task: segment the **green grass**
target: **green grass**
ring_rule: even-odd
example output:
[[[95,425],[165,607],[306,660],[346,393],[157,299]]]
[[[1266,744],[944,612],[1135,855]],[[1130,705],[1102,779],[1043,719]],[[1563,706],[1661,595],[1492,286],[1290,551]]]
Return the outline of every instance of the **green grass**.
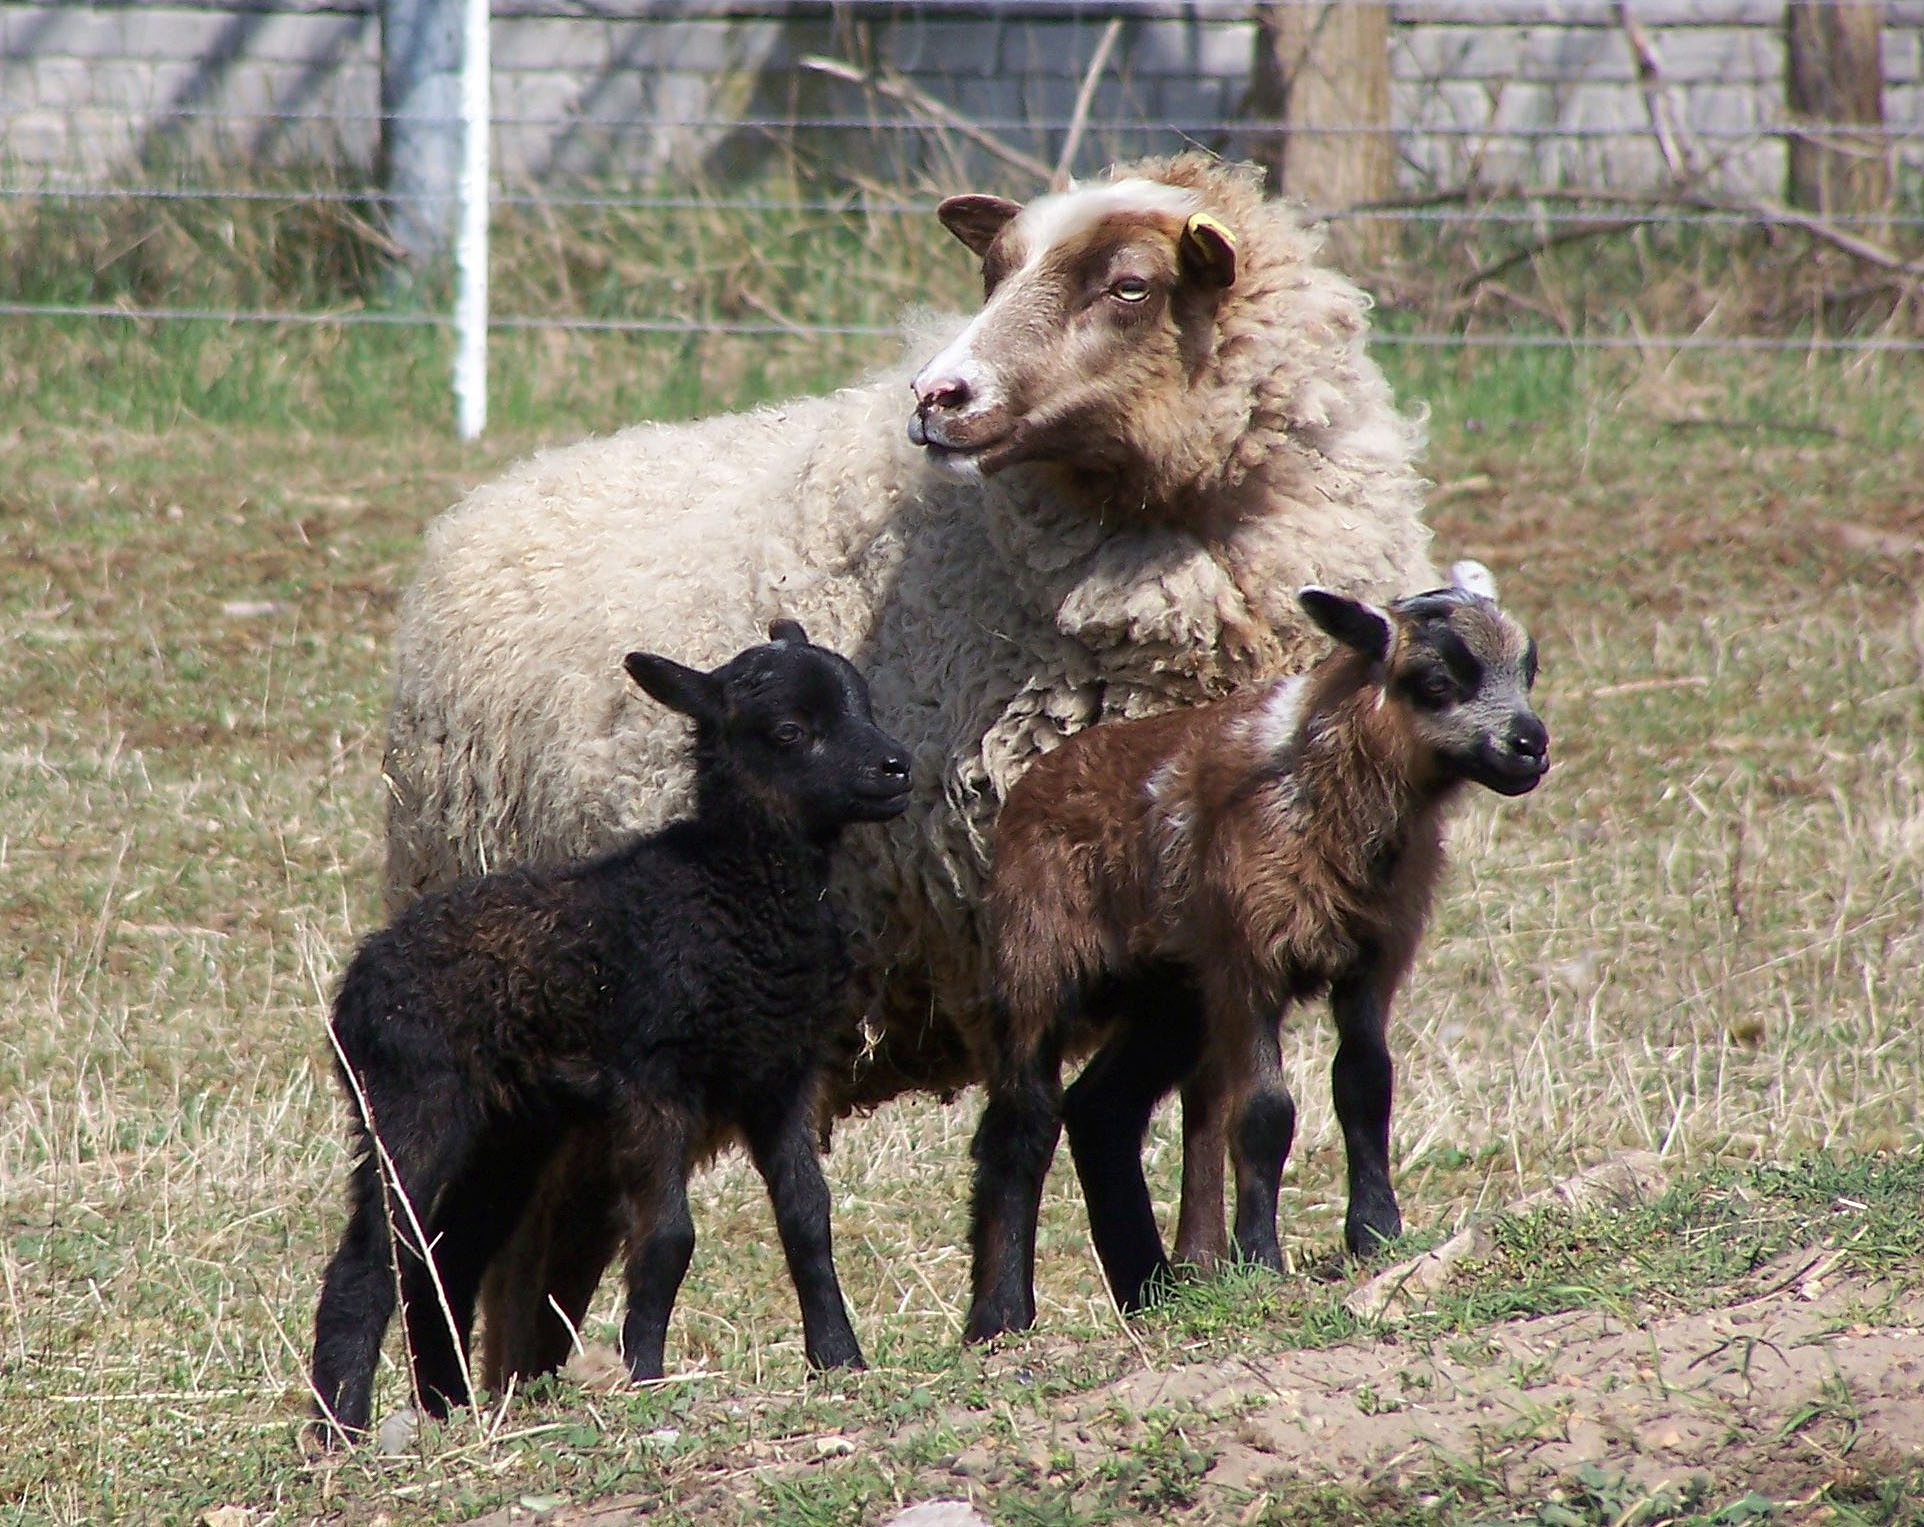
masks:
[[[496,430],[476,448],[450,441],[436,333],[0,322],[0,631],[10,656],[0,735],[0,1197],[0,1522],[186,1521],[226,1503],[266,1521],[450,1520],[518,1502],[637,1495],[666,1523],[864,1524],[896,1500],[970,1492],[1000,1525],[1148,1521],[1339,1523],[1915,1523],[1924,1476],[1811,1454],[1650,1496],[1605,1469],[1542,1491],[1499,1461],[1466,1455],[1382,1479],[1313,1478],[1243,1497],[1208,1480],[1239,1421],[1203,1408],[1117,1409],[1110,1390],[1132,1374],[1377,1339],[1343,1309],[1341,1150],[1327,1101],[1328,1036],[1312,1017],[1288,1035],[1303,1122],[1283,1194],[1290,1277],[1225,1276],[1125,1329],[1102,1292],[1066,1167],[1044,1203],[1037,1333],[988,1353],[959,1349],[971,1103],[903,1102],[841,1129],[831,1160],[840,1264],[873,1373],[805,1380],[795,1313],[754,1174],[732,1159],[700,1180],[700,1248],[669,1339],[677,1381],[646,1392],[595,1393],[558,1380],[425,1433],[407,1457],[305,1462],[294,1443],[317,1272],[337,1231],[346,1151],[320,1034],[326,988],[376,914],[386,645],[423,525],[465,488],[540,440],[847,380],[874,348],[522,336],[497,347]],[[1914,361],[1385,349],[1402,395],[1431,407],[1439,556],[1481,555],[1540,640],[1556,770],[1529,801],[1477,804],[1454,831],[1451,884],[1397,1021],[1399,1183],[1415,1246],[1575,1168],[1630,1148],[1662,1150],[1678,1184],[1635,1215],[1502,1220],[1495,1249],[1390,1349],[1475,1342],[1496,1320],[1605,1305],[1639,1321],[1737,1298],[1775,1257],[1827,1247],[1866,1289],[1915,1285],[1924,1151],[1924,788],[1915,582],[1924,547],[1915,487],[1924,441]],[[965,302],[967,264],[927,237],[849,222],[834,246],[857,278],[889,262],[904,283]],[[568,248],[567,280],[613,313],[672,245],[728,255],[715,230],[690,223],[634,268]],[[801,313],[852,294],[807,286],[825,246],[798,237],[780,270],[742,288]],[[353,297],[360,269],[340,255],[253,294]],[[1176,1142],[1164,1120],[1150,1146],[1158,1202],[1173,1199]],[[734,312],[720,276],[683,301],[695,313]],[[237,266],[193,300],[247,297]],[[605,1291],[588,1334],[609,1340],[618,1309]],[[191,266],[207,230],[189,226],[171,260]],[[910,295],[876,280],[876,312]]]

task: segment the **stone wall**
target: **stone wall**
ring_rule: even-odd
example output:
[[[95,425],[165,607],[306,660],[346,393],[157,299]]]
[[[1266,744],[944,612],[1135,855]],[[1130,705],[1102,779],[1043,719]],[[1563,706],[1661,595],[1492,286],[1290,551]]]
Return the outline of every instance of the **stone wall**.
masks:
[[[784,151],[883,177],[925,174],[946,182],[989,175],[1029,190],[962,137],[875,93],[802,67],[817,54],[888,66],[918,92],[980,124],[1018,152],[1054,163],[1080,82],[1110,14],[1102,6],[1016,0],[978,11],[952,0],[928,8],[726,3],[726,13],[696,17],[639,0],[602,0],[596,15],[529,14],[527,0],[503,0],[493,28],[496,161],[504,187],[697,176],[725,181]],[[10,178],[112,181],[139,164],[241,160],[333,166],[345,182],[367,175],[379,140],[378,22],[363,0],[236,0],[108,6],[0,1],[0,149]],[[1393,8],[1393,108],[1403,180],[1410,189],[1460,184],[1466,176],[1635,187],[1661,170],[1631,52],[1609,5],[1587,0],[1415,0]],[[1220,0],[1134,0],[1098,91],[1076,168],[1087,171],[1115,156],[1197,143],[1232,154],[1246,141],[1235,125],[1254,46],[1253,26]],[[1776,191],[1783,182],[1783,6],[1751,0],[1643,0],[1632,8],[1653,40],[1682,123],[1728,187]],[[1885,114],[1899,153],[1914,165],[1924,153],[1924,2],[1887,5]]]

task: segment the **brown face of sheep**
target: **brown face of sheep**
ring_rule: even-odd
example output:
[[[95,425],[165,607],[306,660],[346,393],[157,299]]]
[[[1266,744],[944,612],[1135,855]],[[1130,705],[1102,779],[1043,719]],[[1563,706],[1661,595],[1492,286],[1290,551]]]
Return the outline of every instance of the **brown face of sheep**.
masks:
[[[1229,229],[1202,211],[1193,192],[1154,181],[1129,180],[1041,198],[1027,206],[980,194],[948,198],[937,210],[946,227],[983,260],[985,305],[963,332],[921,370],[912,383],[916,405],[908,433],[939,468],[973,479],[1022,461],[1047,460],[1111,474],[1182,452],[1184,431],[1169,404],[1211,350],[1216,306],[1236,278],[1236,244]]]
[[[1536,642],[1492,600],[1458,586],[1412,596],[1383,609],[1319,589],[1304,589],[1299,596],[1306,612],[1325,632],[1382,666],[1382,702],[1400,709],[1419,752],[1433,760],[1439,780],[1466,780],[1511,797],[1532,791],[1549,769],[1549,736],[1530,699],[1538,667]]]

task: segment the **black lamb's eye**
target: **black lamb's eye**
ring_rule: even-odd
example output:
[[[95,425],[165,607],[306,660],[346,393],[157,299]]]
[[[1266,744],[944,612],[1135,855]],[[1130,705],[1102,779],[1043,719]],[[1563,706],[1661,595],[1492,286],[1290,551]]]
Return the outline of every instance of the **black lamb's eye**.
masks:
[[[777,745],[785,748],[795,746],[805,738],[805,730],[798,722],[786,721],[777,726],[772,735]]]
[[[1432,671],[1422,676],[1417,682],[1415,688],[1418,699],[1427,705],[1439,707],[1455,699],[1456,687],[1449,675],[1439,671]]]

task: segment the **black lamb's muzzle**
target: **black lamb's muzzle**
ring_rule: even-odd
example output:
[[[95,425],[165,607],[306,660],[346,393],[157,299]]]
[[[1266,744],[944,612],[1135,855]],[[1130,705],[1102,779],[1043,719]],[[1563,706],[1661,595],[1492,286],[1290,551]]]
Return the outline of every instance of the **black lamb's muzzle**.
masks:
[[[913,786],[910,761],[906,750],[891,742],[883,755],[875,761],[853,793],[863,820],[885,820],[903,813],[911,799]]]

